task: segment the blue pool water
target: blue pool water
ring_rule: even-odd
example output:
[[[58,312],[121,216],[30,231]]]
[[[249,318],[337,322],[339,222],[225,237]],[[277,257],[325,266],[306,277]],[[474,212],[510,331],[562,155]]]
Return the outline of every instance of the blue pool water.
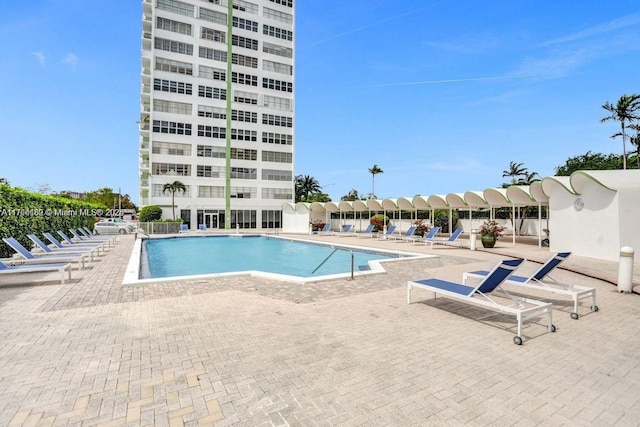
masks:
[[[141,278],[154,278],[248,271],[254,270],[306,278],[334,274],[351,273],[351,255],[345,251],[338,251],[320,268],[312,275],[312,271],[335,249],[329,246],[258,236],[203,236],[160,239],[152,239],[144,241]],[[368,261],[397,258],[397,255],[354,250],[354,270],[368,269]]]

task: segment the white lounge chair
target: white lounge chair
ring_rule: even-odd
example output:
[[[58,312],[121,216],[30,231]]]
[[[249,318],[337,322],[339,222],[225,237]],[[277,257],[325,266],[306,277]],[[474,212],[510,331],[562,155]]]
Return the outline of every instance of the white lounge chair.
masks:
[[[425,241],[426,240],[435,238],[440,229],[440,227],[433,227],[423,236],[412,236],[409,240],[413,242],[414,244],[417,242]]]
[[[371,238],[376,237],[387,238],[392,235],[395,231],[396,227],[394,224],[387,229],[386,233],[381,234],[377,233],[372,233]]]
[[[90,261],[93,261],[94,251],[95,251],[97,255],[98,248],[76,248],[72,247],[60,248],[55,247],[55,249],[51,248],[34,234],[28,234],[27,237],[38,247],[46,254],[71,255],[85,255],[90,257]]]
[[[330,234],[337,236],[343,236],[341,237],[348,236],[352,236],[355,234],[352,230],[352,228],[353,228],[351,224],[348,224],[343,226],[341,231],[332,233]]]
[[[435,298],[437,294],[469,304],[476,305],[495,311],[515,315],[517,322],[517,334],[514,338],[514,344],[522,345],[522,330],[523,322],[530,318],[535,318],[546,313],[548,320],[547,327],[549,332],[555,332],[555,327],[552,323],[552,304],[540,301],[512,296],[499,287],[515,269],[522,263],[524,259],[513,259],[500,262],[475,287],[435,278],[411,281],[407,282],[407,303],[411,304],[411,293],[413,288],[419,288],[433,292]],[[504,305],[489,296],[489,294],[499,288],[507,299]]]
[[[424,239],[425,243],[425,246],[430,245],[430,248],[437,244],[457,244],[461,247],[461,243],[457,241],[463,230],[461,229],[456,229],[449,238],[432,238]]]
[[[513,275],[508,277],[505,283],[514,285],[521,288],[526,288],[549,292],[560,295],[570,295],[574,304],[573,312],[570,314],[572,319],[579,319],[578,306],[581,299],[592,298],[592,303],[590,307],[593,312],[598,311],[598,307],[596,304],[596,289],[592,288],[558,282],[548,275],[554,269],[572,253],[568,252],[560,252],[553,256],[537,270],[528,277]],[[488,271],[479,271],[467,272],[463,274],[463,283],[466,283],[467,277],[480,278],[486,277]]]
[[[61,284],[65,284],[65,270],[68,270],[69,279],[71,279],[71,265],[67,263],[59,263],[41,264],[27,265],[9,266],[2,262],[0,262],[0,275],[17,274],[58,271],[61,275]]]
[[[79,266],[79,269],[83,269],[86,255],[76,254],[62,254],[58,255],[54,254],[33,254],[28,250],[13,237],[1,239],[21,256],[25,259],[23,260],[19,260],[20,263],[29,264],[37,264],[63,262],[61,263],[77,262]]]
[[[365,230],[357,236],[360,238],[361,237],[369,237],[373,233],[374,225],[375,224],[369,224]]]
[[[400,235],[389,235],[388,238],[390,240],[407,240],[411,238],[416,229],[416,226],[410,226],[405,233],[406,234]]]

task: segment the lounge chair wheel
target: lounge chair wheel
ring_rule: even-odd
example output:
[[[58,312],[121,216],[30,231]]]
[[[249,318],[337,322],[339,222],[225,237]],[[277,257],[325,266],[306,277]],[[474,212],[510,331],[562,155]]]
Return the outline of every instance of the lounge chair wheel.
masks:
[[[557,329],[555,325],[552,324],[550,329],[552,333],[556,332]]]
[[[125,234],[126,232],[126,230],[122,229],[120,229],[119,232],[119,234]]]
[[[571,312],[571,318],[575,320],[576,320],[580,317],[579,316],[577,313],[573,312],[572,314]]]
[[[521,337],[517,336],[516,335],[513,339],[514,343],[517,345],[522,345],[522,341],[523,342]]]
[[[591,307],[591,310],[595,312],[599,311],[599,307],[596,305],[595,305]]]

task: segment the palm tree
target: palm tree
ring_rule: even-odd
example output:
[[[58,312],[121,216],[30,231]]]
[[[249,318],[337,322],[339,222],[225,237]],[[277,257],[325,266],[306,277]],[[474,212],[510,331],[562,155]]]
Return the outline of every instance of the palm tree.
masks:
[[[375,175],[380,174],[385,172],[376,164],[375,164],[370,168],[369,167],[368,172],[372,174],[372,187],[371,198],[375,198],[376,196],[375,197],[374,183]]]
[[[179,191],[184,193],[188,190],[185,184],[179,181],[175,181],[173,182],[164,184],[162,189],[163,195],[166,191],[170,191],[172,196],[172,202],[173,220],[177,219],[176,218],[175,213],[175,193]]]
[[[301,175],[297,175],[295,184],[296,190],[296,201],[308,200],[311,194],[320,193],[322,189],[317,180],[313,177],[308,175],[303,176]]]
[[[511,161],[509,166],[509,170],[503,171],[502,177],[511,177],[511,184],[516,184],[516,177],[521,176],[527,176],[529,170],[525,167],[523,167],[523,163],[518,163]]]
[[[636,156],[638,167],[639,170],[640,168],[640,125],[636,124],[632,124],[628,126],[636,132],[635,136],[630,136],[630,140],[631,144],[636,146]]]
[[[640,109],[640,95],[636,94],[629,95],[623,94],[615,105],[607,102],[601,106],[611,114],[601,119],[601,122],[605,122],[609,120],[619,121],[621,125],[621,133],[616,135],[612,136],[614,138],[619,135],[622,136],[623,144],[623,169],[627,169],[626,138],[626,123],[640,118],[637,114],[638,109]]]

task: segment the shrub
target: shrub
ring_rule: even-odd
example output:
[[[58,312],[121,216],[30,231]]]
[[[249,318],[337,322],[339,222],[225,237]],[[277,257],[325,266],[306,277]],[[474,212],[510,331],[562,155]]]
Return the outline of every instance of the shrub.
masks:
[[[449,226],[449,211],[444,209],[436,209],[434,212],[434,222],[433,220],[434,226],[440,227],[442,233],[450,233]],[[452,210],[452,222],[454,228],[458,221],[458,214],[456,210]]]
[[[152,205],[143,207],[140,211],[139,218],[139,222],[149,222],[153,221],[160,220],[162,216],[162,210],[159,206]]]
[[[388,228],[390,222],[388,217],[382,214],[378,214],[370,218],[370,224],[373,224],[374,226],[373,232],[378,232],[383,230],[385,226]]]

